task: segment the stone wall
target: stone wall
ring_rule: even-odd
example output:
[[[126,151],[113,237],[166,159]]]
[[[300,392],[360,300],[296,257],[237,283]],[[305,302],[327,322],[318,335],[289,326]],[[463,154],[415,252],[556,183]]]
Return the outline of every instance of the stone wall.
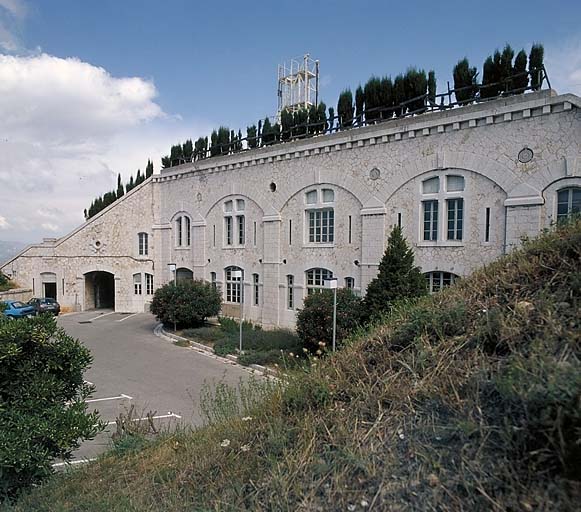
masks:
[[[343,287],[346,278],[354,279],[356,292],[363,293],[376,272],[391,228],[399,223],[416,254],[416,260],[425,272],[442,271],[464,276],[518,245],[522,236],[532,236],[555,221],[557,191],[566,186],[581,186],[581,103],[578,97],[545,91],[376,125],[206,160],[164,170],[69,235],[53,243],[31,247],[2,269],[37,290],[43,272],[55,271],[64,302],[88,308],[86,275],[98,269],[115,275],[115,308],[124,311],[143,311],[150,296],[134,294],[133,273],[152,273],[156,287],[172,280],[169,264],[192,271],[195,278],[211,280],[224,289],[226,267],[235,266],[244,269],[245,317],[268,326],[292,326],[306,291],[306,271],[312,268],[330,269]],[[333,190],[333,203],[315,205],[334,209],[334,239],[332,243],[309,243],[306,193],[315,190],[321,196],[323,189]],[[244,200],[245,234],[244,245],[225,243],[226,201]],[[463,198],[463,240],[447,240],[445,210],[448,199]],[[422,200],[437,198],[441,207],[437,241],[423,241]],[[191,244],[178,246],[176,235],[176,218],[187,216],[191,223]],[[137,255],[137,235],[141,230],[150,236],[148,257]],[[441,187],[434,197],[424,193],[423,181],[437,176]],[[446,188],[450,175],[464,179],[464,191],[451,192]],[[288,275],[294,279],[294,309],[288,309]],[[523,163],[518,158],[524,148],[532,150],[533,158]],[[239,306],[225,303],[223,311],[238,316]],[[258,304],[255,304],[255,274],[258,278]]]

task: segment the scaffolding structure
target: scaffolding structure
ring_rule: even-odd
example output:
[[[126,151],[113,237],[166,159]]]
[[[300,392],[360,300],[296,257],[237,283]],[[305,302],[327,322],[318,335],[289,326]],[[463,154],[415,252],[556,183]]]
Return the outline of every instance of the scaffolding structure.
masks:
[[[301,58],[293,59],[278,66],[278,108],[277,117],[280,121],[281,112],[286,109],[293,112],[303,109],[308,109],[310,106],[318,104],[319,83],[319,61],[312,59],[308,53]]]

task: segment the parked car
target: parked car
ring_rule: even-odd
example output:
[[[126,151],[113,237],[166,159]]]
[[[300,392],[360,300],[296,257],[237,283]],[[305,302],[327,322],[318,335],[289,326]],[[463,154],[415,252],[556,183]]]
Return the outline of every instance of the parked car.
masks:
[[[29,317],[36,316],[37,313],[35,308],[20,301],[13,300],[1,301],[0,304],[4,306],[4,310],[2,312],[3,315],[11,319]]]
[[[60,312],[60,306],[58,302],[54,299],[50,298],[33,298],[28,301],[28,305],[33,306],[37,314],[45,313],[49,313],[55,315],[53,316],[58,316]]]

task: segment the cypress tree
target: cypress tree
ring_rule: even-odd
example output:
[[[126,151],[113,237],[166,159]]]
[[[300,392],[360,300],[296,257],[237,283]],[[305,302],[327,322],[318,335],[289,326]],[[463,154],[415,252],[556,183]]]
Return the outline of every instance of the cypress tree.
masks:
[[[430,70],[428,74],[428,99],[431,104],[434,105],[436,104],[437,84],[434,70]]]
[[[247,128],[247,147],[251,149],[256,148],[258,145],[257,132],[256,125],[252,125],[248,127]]]
[[[395,77],[393,85],[393,93],[395,109],[394,110],[396,116],[400,117],[405,114],[406,107],[401,105],[406,100],[405,91],[405,83],[403,75],[400,74]]]
[[[512,90],[513,88],[511,79],[513,74],[513,65],[512,61],[514,57],[514,50],[507,44],[504,48],[501,55],[500,66],[500,80],[502,83],[502,90],[506,92]]]
[[[257,145],[262,145],[264,144],[262,140],[262,120],[259,120],[258,122],[257,137]]]
[[[126,192],[128,192],[134,188],[135,187],[134,180],[133,176],[130,176],[130,178],[129,182],[126,186]]]
[[[355,95],[356,116],[357,124],[360,126],[362,126],[364,122],[365,97],[363,89],[361,85],[359,85],[356,90]]]
[[[338,117],[339,115],[339,128],[344,128],[352,126],[353,122],[353,98],[350,89],[346,89],[340,94],[337,107]]]
[[[364,86],[365,108],[365,116],[367,124],[374,122],[379,119],[381,114],[378,109],[381,107],[381,83],[379,78],[372,75]]]
[[[234,130],[231,130],[230,133],[230,144],[229,148],[230,152],[234,152],[237,146],[236,135]]]
[[[281,113],[281,123],[282,129],[281,138],[284,142],[291,139],[293,124],[293,115],[289,110],[285,108]]]
[[[274,125],[272,125],[271,131],[272,139],[272,143],[275,144],[280,142],[280,125],[277,121]]]
[[[332,133],[334,128],[335,122],[335,111],[333,107],[329,107],[328,110],[328,129],[329,133]]]
[[[320,102],[317,108],[317,122],[318,120],[317,128],[317,133],[325,133],[327,123],[326,110],[326,105],[324,102]]]
[[[210,143],[211,143],[210,150],[210,156],[213,157],[218,155],[219,154],[218,141],[218,134],[216,130],[213,130],[211,134]]]
[[[529,84],[529,78],[527,72],[527,56],[525,51],[522,48],[517,55],[514,62],[513,75],[512,84],[517,93],[521,93],[525,91]]]
[[[380,85],[380,105],[382,109],[381,116],[382,119],[389,119],[393,117],[393,83],[391,77],[382,77]]]
[[[365,298],[365,303],[370,314],[375,315],[388,312],[396,301],[403,299],[421,296],[427,293],[426,281],[419,268],[414,265],[414,255],[412,250],[407,244],[400,227],[395,226],[390,234],[387,247],[380,263],[378,276],[369,283]]]
[[[409,68],[406,73],[404,80],[404,85],[406,97],[406,101],[408,101],[407,107],[410,112],[419,113],[423,113],[426,108],[425,97],[428,85],[425,71],[421,69]]]
[[[146,167],[146,178],[152,177],[154,169],[153,166],[153,162],[148,159],[148,161]]]
[[[529,56],[529,72],[531,76],[531,85],[534,90],[540,90],[542,85],[542,80],[544,52],[544,48],[542,44],[533,44]]]
[[[309,107],[308,114],[308,134],[313,135],[317,133],[318,113],[317,106],[313,104]]]
[[[464,58],[456,64],[453,71],[455,95],[457,102],[461,105],[468,104],[472,102],[475,96],[477,89],[476,81],[478,73],[475,67],[470,67],[468,59]]]
[[[187,139],[182,146],[182,153],[183,159],[187,162],[188,162],[192,161],[193,151],[193,144],[191,139]]]
[[[135,182],[135,186],[136,186],[140,184],[144,181],[144,177],[142,177],[140,169],[138,169]]]
[[[263,146],[270,145],[272,142],[272,127],[270,121],[267,116],[264,121],[262,131],[262,144]]]
[[[124,187],[121,180],[121,176],[119,172],[118,176],[117,185],[117,198],[119,198],[123,196],[124,194]]]
[[[171,161],[169,156],[167,155],[161,158],[161,164],[163,169],[171,167]]]

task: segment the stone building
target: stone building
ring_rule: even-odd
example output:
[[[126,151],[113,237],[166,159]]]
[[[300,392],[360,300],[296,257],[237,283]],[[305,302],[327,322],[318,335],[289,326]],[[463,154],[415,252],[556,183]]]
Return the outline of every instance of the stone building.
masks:
[[[174,279],[205,279],[222,288],[224,314],[238,316],[243,287],[245,317],[266,326],[293,326],[304,296],[332,276],[362,295],[376,272],[392,225],[401,225],[433,292],[497,258],[518,243],[523,235],[533,236],[581,205],[581,99],[573,95],[557,95],[552,91],[541,91],[440,112],[423,115],[199,161],[166,169],[143,183],[68,235],[31,246],[0,268],[23,286],[32,287],[34,295],[54,295],[64,307],[80,310],[113,306],[119,312],[146,311],[155,288]],[[242,285],[231,270],[243,270]]]

